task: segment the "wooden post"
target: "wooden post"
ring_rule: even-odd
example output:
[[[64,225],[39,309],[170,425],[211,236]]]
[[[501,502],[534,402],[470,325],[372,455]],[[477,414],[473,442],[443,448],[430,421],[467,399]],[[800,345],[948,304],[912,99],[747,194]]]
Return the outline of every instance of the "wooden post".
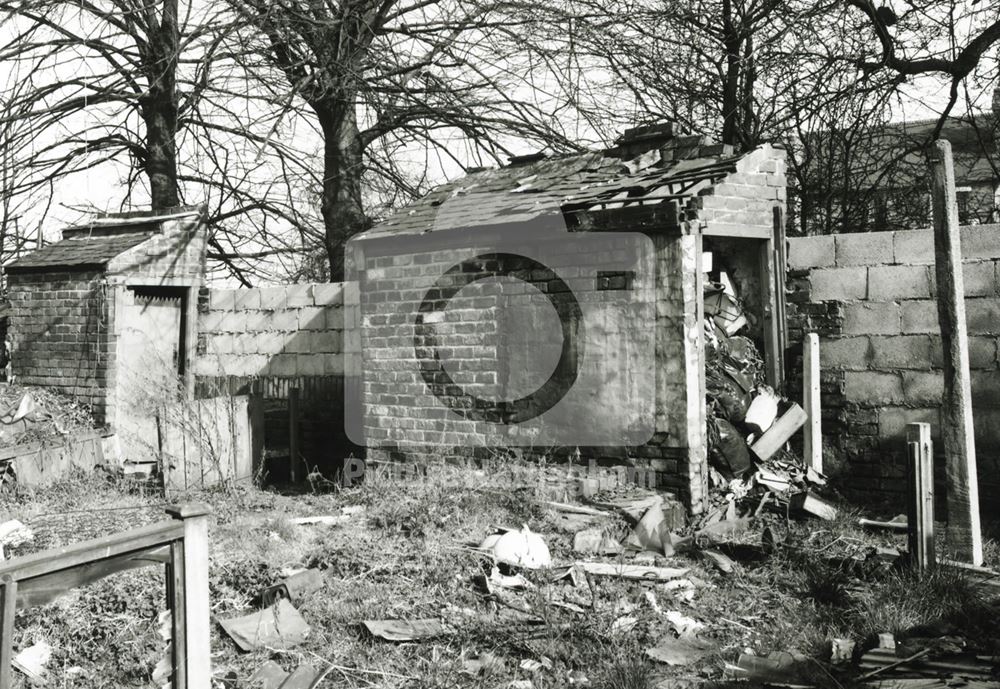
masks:
[[[954,559],[980,566],[983,561],[975,448],[973,429],[969,360],[959,226],[951,146],[947,140],[939,140],[935,142],[931,163],[933,188],[932,200],[938,311],[943,350],[944,392],[942,411],[942,436],[947,485],[948,539],[950,554]]]
[[[289,426],[289,451],[290,481],[294,484],[305,477],[300,475],[299,422],[299,388],[290,386],[288,394]]]
[[[181,606],[174,610],[174,659],[183,658],[184,666],[182,677],[186,685],[172,679],[173,689],[211,689],[211,650],[209,589],[208,507],[196,504],[171,507],[166,512],[184,523],[184,536],[181,557],[172,560],[174,599]],[[182,594],[178,597],[176,588],[182,588]],[[178,621],[178,614],[182,611],[183,619]],[[176,552],[173,547],[170,552],[176,556]],[[180,630],[181,637],[176,636]]]
[[[908,484],[907,503],[908,548],[911,565],[919,571],[924,571],[936,564],[934,541],[933,451],[929,423],[911,423],[906,426],[907,452],[907,480]]]
[[[17,596],[17,583],[10,574],[0,577],[0,689],[9,689],[12,685],[11,677],[13,656],[13,633]]]
[[[766,382],[776,390],[780,389],[783,377],[782,362],[782,353],[780,349],[780,316],[777,298],[775,271],[776,273],[774,242],[769,239],[761,242],[759,257],[759,274],[763,323],[763,334],[765,349],[765,372]]]
[[[251,384],[249,402],[251,457],[251,473],[254,480],[259,480],[263,472],[265,437],[265,415],[262,380],[256,378]]]
[[[803,345],[803,403],[808,416],[808,420],[804,428],[804,458],[808,466],[819,473],[823,472],[822,436],[821,429],[820,351],[819,337],[817,333],[807,333]]]

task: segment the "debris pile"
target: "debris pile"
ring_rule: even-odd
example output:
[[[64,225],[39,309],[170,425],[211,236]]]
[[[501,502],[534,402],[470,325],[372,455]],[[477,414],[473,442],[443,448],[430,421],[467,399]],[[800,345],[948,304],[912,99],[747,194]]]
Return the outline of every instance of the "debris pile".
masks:
[[[95,427],[94,421],[87,409],[75,402],[41,387],[28,387],[3,383],[0,387],[0,448],[37,442],[42,443],[90,431]]]
[[[756,345],[744,334],[748,321],[730,282],[723,273],[723,282],[707,282],[704,294],[707,434],[714,511],[709,509],[709,514],[720,510],[732,518],[736,501],[757,499],[757,512],[769,503],[783,508],[790,505],[794,509],[824,519],[834,519],[837,510],[809,489],[825,485],[824,477],[804,467],[802,461],[785,449],[786,442],[807,422],[807,414],[799,405],[780,396],[764,382],[764,363]]]

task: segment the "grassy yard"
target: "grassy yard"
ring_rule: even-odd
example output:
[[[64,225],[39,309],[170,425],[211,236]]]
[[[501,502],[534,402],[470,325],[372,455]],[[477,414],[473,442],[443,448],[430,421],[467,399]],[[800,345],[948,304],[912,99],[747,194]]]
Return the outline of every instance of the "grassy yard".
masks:
[[[855,529],[856,514],[847,513],[836,522],[787,522],[783,516],[765,513],[731,544],[720,546],[739,562],[734,572],[723,573],[695,551],[655,560],[655,564],[689,568],[683,586],[594,577],[579,584],[551,583],[547,572],[528,572],[537,588],[488,596],[473,581],[483,570],[483,556],[471,548],[498,526],[526,526],[544,536],[556,565],[587,558],[572,553],[573,531],[582,527],[546,505],[533,489],[513,486],[510,476],[443,468],[431,478],[379,482],[355,489],[290,495],[250,489],[187,496],[212,506],[210,587],[213,619],[222,619],[252,612],[254,597],[290,568],[320,568],[326,587],[298,606],[313,630],[308,641],[291,652],[240,652],[215,623],[212,630],[213,666],[220,686],[239,687],[265,660],[274,659],[288,671],[304,661],[332,667],[322,687],[603,687],[612,688],[679,687],[726,679],[724,668],[742,653],[796,652],[810,658],[802,665],[803,682],[826,688],[856,685],[857,668],[829,664],[830,638],[854,638],[860,648],[872,646],[878,633],[962,636],[981,653],[1000,654],[999,607],[976,581],[949,569],[918,579],[873,558],[876,546],[905,546],[900,536],[874,536]],[[18,612],[15,649],[43,639],[53,646],[50,687],[152,687],[151,672],[165,649],[155,630],[165,596],[161,570],[155,567],[116,575],[45,606]],[[35,530],[36,540],[13,555],[124,530],[164,518],[161,496],[93,474],[32,494],[6,495],[0,502],[0,518],[19,518]],[[671,611],[705,624],[700,636],[715,649],[692,666],[674,667],[648,660],[644,651],[672,632]],[[362,620],[438,618],[450,629],[446,636],[414,643],[391,643],[371,637]],[[343,524],[302,526],[289,522],[295,516],[338,514],[344,506],[363,506]],[[766,527],[783,545],[762,556],[761,531]],[[988,565],[1000,565],[997,548],[990,543]]]

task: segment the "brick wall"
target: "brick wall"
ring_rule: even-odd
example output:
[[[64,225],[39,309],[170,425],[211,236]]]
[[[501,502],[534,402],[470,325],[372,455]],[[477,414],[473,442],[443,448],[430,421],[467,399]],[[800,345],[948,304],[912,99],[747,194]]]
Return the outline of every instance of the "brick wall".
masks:
[[[937,438],[940,430],[940,404],[943,391],[942,352],[934,292],[933,239],[930,229],[797,238],[789,240],[790,315],[791,341],[800,343],[804,332],[819,332],[821,339],[824,439],[833,457],[843,460],[848,489],[862,497],[900,497],[904,489],[903,434],[907,422],[930,422]],[[996,484],[999,467],[994,450],[1000,443],[1000,364],[997,357],[1000,332],[1000,226],[971,226],[962,228],[962,246],[977,452],[983,482]]]
[[[13,369],[19,383],[45,386],[56,392],[72,397],[91,407],[98,421],[103,423],[108,411],[108,371],[115,358],[114,343],[109,335],[110,322],[113,317],[114,298],[109,298],[102,274],[97,271],[76,272],[14,273],[8,276],[9,297],[11,302],[11,335],[13,343]]]

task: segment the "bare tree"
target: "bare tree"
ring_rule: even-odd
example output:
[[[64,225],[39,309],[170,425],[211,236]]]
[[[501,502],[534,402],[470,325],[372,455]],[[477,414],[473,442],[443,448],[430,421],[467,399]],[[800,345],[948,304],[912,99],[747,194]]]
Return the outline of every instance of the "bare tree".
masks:
[[[571,145],[538,97],[537,73],[521,35],[533,22],[523,7],[495,2],[459,2],[455,0],[355,0],[269,3],[262,0],[230,0],[230,4],[245,23],[241,40],[255,48],[245,52],[244,66],[260,82],[275,90],[280,76],[287,98],[278,118],[304,117],[313,123],[323,146],[319,194],[329,279],[339,279],[342,273],[342,253],[345,240],[371,225],[372,211],[364,196],[365,187],[415,193],[428,170],[458,169],[482,159],[496,160],[527,141],[559,150]],[[408,154],[415,161],[400,162]]]

